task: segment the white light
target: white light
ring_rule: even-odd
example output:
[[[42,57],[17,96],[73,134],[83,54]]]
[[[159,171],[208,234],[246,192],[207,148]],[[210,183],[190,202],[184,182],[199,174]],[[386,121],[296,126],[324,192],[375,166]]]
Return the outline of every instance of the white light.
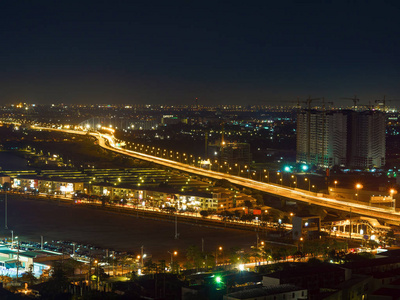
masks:
[[[360,234],[362,235],[364,233],[363,229],[360,229]]]
[[[371,235],[371,240],[374,241],[376,237],[375,235]]]
[[[240,271],[244,271],[244,264],[240,264],[239,267],[239,269]]]

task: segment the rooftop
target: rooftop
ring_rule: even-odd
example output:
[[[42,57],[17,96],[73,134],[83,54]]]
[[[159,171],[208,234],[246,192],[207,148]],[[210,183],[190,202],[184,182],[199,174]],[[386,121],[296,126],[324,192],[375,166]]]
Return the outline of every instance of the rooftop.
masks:
[[[304,289],[288,284],[281,284],[283,285],[278,285],[266,286],[258,288],[250,289],[227,294],[228,297],[231,297],[239,299],[244,299],[274,295],[288,292],[305,290]]]

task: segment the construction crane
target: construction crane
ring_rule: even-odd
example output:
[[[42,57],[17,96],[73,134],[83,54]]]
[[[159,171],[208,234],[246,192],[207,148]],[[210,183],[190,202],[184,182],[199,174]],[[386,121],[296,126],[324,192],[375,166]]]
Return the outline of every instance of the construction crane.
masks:
[[[384,94],[383,99],[381,99],[375,100],[375,103],[379,103],[378,105],[384,104],[383,105],[383,111],[386,112],[386,102],[396,101],[400,101],[398,99],[394,99],[388,100],[386,98],[386,94],[385,96]]]
[[[340,98],[343,99],[348,100],[352,100],[354,104],[353,105],[353,109],[355,110],[357,106],[357,102],[361,101],[359,100],[361,99],[357,98],[357,94],[356,96],[355,94],[353,98]]]

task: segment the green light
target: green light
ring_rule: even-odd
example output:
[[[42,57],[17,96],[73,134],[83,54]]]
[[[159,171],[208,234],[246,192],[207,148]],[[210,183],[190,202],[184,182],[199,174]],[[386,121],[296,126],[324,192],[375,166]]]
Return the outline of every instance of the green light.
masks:
[[[285,172],[289,172],[290,171],[290,167],[289,166],[285,166],[284,169]]]
[[[303,171],[307,171],[308,170],[308,166],[306,165],[302,165],[302,167],[301,167]]]
[[[215,279],[216,283],[221,283],[222,279],[221,276],[217,276]]]

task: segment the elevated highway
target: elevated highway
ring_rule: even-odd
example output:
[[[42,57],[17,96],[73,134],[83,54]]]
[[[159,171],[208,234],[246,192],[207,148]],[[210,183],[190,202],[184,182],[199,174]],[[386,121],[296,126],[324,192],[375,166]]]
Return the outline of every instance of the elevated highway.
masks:
[[[265,183],[250,179],[228,174],[208,170],[174,161],[159,157],[124,149],[118,146],[113,136],[96,132],[91,132],[75,130],[71,130],[32,126],[32,129],[41,130],[49,130],[73,134],[86,135],[88,134],[98,139],[100,147],[131,157],[147,161],[167,167],[194,174],[215,179],[225,179],[237,185],[253,189],[273,195],[286,198],[305,203],[312,204],[346,212],[352,213],[375,218],[382,220],[390,224],[400,224],[400,213],[391,209],[375,207],[348,199],[340,200],[325,196],[318,196],[317,194],[303,190],[297,190],[275,184]]]

